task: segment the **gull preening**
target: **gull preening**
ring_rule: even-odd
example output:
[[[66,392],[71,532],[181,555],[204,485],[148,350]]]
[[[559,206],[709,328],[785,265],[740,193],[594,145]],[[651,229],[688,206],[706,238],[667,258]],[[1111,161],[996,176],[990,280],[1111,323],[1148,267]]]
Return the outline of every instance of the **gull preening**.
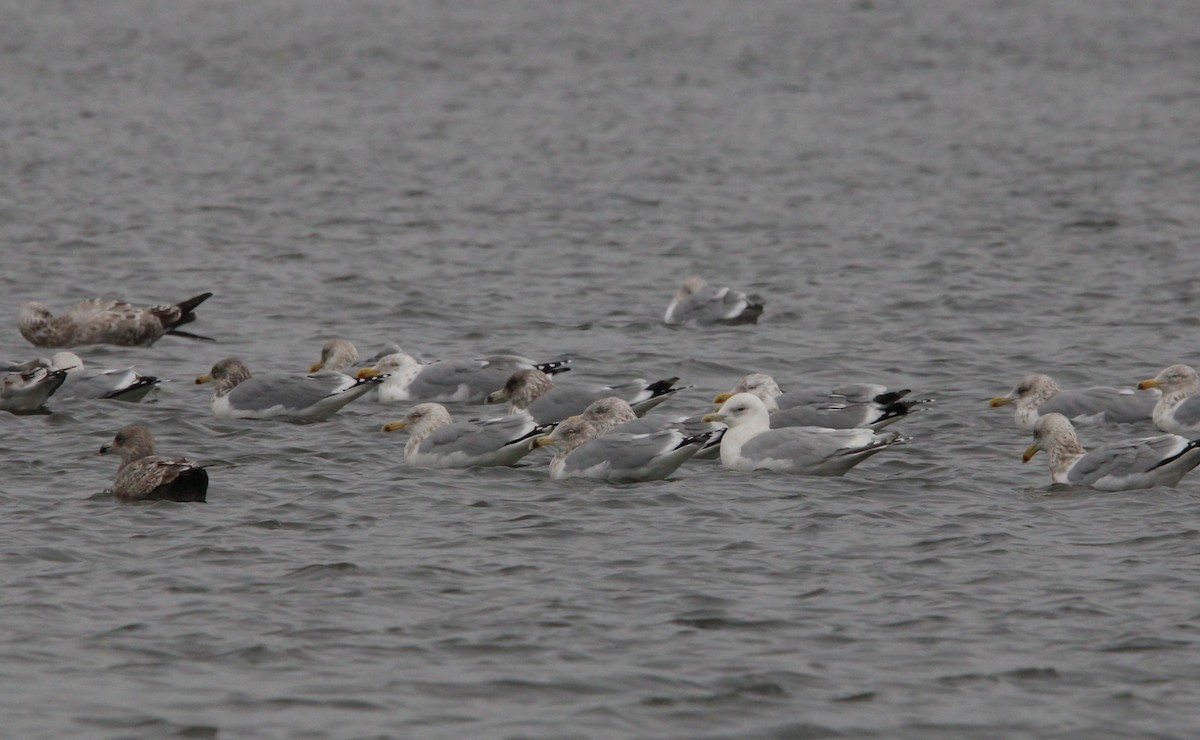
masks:
[[[548,435],[539,436],[530,443],[531,448],[557,446],[558,450],[549,463],[550,477],[554,480],[573,478],[597,479],[612,482],[642,482],[665,479],[700,450],[708,440],[710,432],[690,436],[676,429],[640,434],[605,432],[605,425],[593,419],[576,416],[563,421]]]
[[[772,429],[767,408],[761,399],[752,393],[742,392],[727,399],[718,412],[705,415],[703,420],[724,423],[729,427],[721,439],[720,456],[723,467],[738,471],[766,470],[814,475],[842,475],[869,457],[889,448],[909,441],[895,432],[878,432],[869,428],[837,429],[814,427],[792,427]]]
[[[1087,451],[1081,446],[1072,423],[1062,413],[1052,412],[1041,416],[1034,425],[1034,442],[1023,452],[1023,462],[1028,462],[1038,451],[1045,451],[1049,458],[1049,469],[1054,483],[1084,486],[1107,491],[1116,491],[1177,485],[1186,474],[1200,463],[1200,441],[1191,441],[1179,435],[1169,434],[1124,440]]]
[[[712,402],[721,404],[740,391],[750,393],[762,400],[770,415],[771,428],[810,426],[836,429],[869,428],[880,429],[903,418],[922,404],[931,403],[930,399],[904,400],[910,390],[889,391],[885,386],[874,384],[851,384],[831,389],[808,389],[784,394],[770,374],[754,373],[741,378],[732,390],[715,396]]]
[[[99,454],[117,453],[121,459],[117,474],[110,490],[117,499],[123,501],[156,500],[168,500],[182,502],[205,502],[209,476],[202,466],[185,458],[170,458],[156,455],[154,441],[148,428],[138,425],[130,425],[119,430],[112,441],[100,448]]]
[[[137,403],[162,382],[157,377],[140,374],[131,367],[112,369],[87,369],[79,355],[69,351],[59,351],[50,358],[40,358],[6,368],[11,371],[25,371],[40,367],[52,370],[60,370],[66,373],[65,381],[55,394],[61,399],[109,399]]]
[[[709,285],[701,277],[691,276],[685,280],[666,309],[663,320],[666,324],[677,325],[692,322],[698,324],[738,324],[755,323],[763,311],[764,303],[756,296],[750,296],[727,287],[717,287]]]
[[[268,419],[307,422],[324,420],[346,405],[369,392],[384,377],[356,378],[339,373],[325,372],[305,376],[253,377],[245,364],[237,358],[226,358],[216,363],[208,374],[202,374],[195,379],[196,384],[213,383],[212,410],[214,415],[221,418]]]
[[[55,317],[44,304],[37,302],[26,303],[20,307],[18,326],[23,337],[36,346],[54,348],[98,344],[108,344],[128,346],[149,346],[167,334],[196,339],[210,339],[178,328],[195,320],[194,309],[213,294],[206,292],[176,304],[165,304],[150,306],[137,306],[126,301],[96,298],[73,304],[62,316]]]
[[[412,408],[402,420],[386,423],[381,430],[386,432],[409,430],[410,437],[404,448],[404,459],[410,465],[419,467],[456,468],[498,466],[513,466],[531,451],[529,440],[548,431],[553,427],[535,423],[527,414],[515,414],[493,419],[474,421],[454,421],[446,407],[436,403],[423,403]]]
[[[1155,390],[1099,386],[1076,390],[1062,390],[1054,380],[1045,374],[1030,374],[1022,378],[1008,394],[990,399],[989,404],[993,408],[1011,404],[1015,405],[1014,419],[1019,428],[1032,431],[1040,414],[1059,413],[1078,423],[1131,423],[1149,420],[1161,394]]]

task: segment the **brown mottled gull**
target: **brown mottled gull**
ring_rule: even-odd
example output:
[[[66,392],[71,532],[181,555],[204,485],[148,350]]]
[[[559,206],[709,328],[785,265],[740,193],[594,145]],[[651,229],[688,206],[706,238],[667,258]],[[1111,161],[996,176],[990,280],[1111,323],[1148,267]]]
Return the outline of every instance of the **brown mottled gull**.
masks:
[[[755,323],[763,311],[763,302],[756,296],[750,296],[727,287],[710,286],[701,278],[693,276],[686,279],[665,311],[664,320],[665,324],[684,324],[690,322],[701,324],[736,324]]]
[[[1061,413],[1048,413],[1038,419],[1034,427],[1034,442],[1024,453],[1022,462],[1028,462],[1038,451],[1045,450],[1050,458],[1049,466],[1052,479],[1055,483],[1084,486],[1107,491],[1117,491],[1177,485],[1185,474],[1200,464],[1200,441],[1190,441],[1184,437],[1173,434],[1123,440],[1086,451],[1080,444],[1071,422]]]
[[[244,363],[235,358],[226,358],[216,363],[208,374],[202,374],[195,379],[196,384],[213,383],[212,409],[215,416],[223,418],[273,419],[304,422],[319,421],[327,418],[352,401],[364,395],[384,379],[380,377],[359,379],[339,373],[324,372],[302,376],[291,376],[264,378],[253,377]]]
[[[165,500],[184,502],[205,502],[209,476],[201,466],[185,458],[169,458],[156,455],[152,436],[146,426],[130,425],[121,429],[110,443],[101,447],[99,454],[117,453],[122,460],[110,491],[120,501]]]
[[[19,331],[29,342],[40,347],[69,347],[94,344],[110,344],[128,346],[150,346],[166,334],[206,340],[211,339],[183,331],[177,328],[194,320],[194,309],[213,294],[206,292],[177,304],[167,304],[145,307],[139,307],[124,301],[105,299],[90,299],[74,304],[61,316],[55,318],[43,303],[33,302],[22,304],[19,315]]]

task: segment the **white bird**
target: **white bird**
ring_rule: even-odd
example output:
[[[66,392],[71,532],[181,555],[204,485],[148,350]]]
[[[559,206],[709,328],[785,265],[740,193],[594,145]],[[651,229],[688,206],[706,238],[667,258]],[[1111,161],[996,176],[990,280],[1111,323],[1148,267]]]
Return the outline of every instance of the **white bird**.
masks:
[[[227,358],[216,363],[208,374],[199,375],[195,380],[196,384],[213,383],[212,409],[215,416],[223,418],[272,419],[306,422],[326,419],[344,406],[365,394],[382,381],[382,377],[359,379],[339,373],[320,373],[297,377],[291,376],[267,378],[252,377],[248,368],[239,359]]]
[[[826,389],[805,389],[784,394],[770,374],[754,373],[741,378],[732,390],[715,396],[712,402],[720,404],[738,392],[748,392],[760,398],[771,415],[771,428],[810,426],[838,429],[866,427],[877,429],[882,428],[906,416],[921,404],[930,403],[931,399],[903,400],[910,390],[889,391],[884,385],[857,383]]]
[[[403,419],[385,424],[381,431],[389,432],[408,429],[410,437],[404,449],[404,458],[409,465],[434,468],[457,468],[514,465],[532,450],[529,443],[532,438],[549,431],[552,426],[538,425],[526,414],[515,414],[493,419],[454,422],[446,407],[435,403],[424,403],[413,407]]]
[[[597,479],[612,482],[641,482],[665,479],[703,447],[711,433],[689,436],[674,428],[645,434],[614,432],[604,433],[602,426],[591,420],[576,416],[562,421],[551,434],[536,437],[529,447],[560,446],[549,465],[550,476],[554,480],[573,478]]]
[[[1086,451],[1080,444],[1071,422],[1061,413],[1048,413],[1040,417],[1034,427],[1034,442],[1023,454],[1023,462],[1028,462],[1039,450],[1045,450],[1049,457],[1049,468],[1053,482],[1088,487],[1108,491],[1115,491],[1177,485],[1184,475],[1200,463],[1200,441],[1191,441],[1181,436],[1170,434],[1125,440]]]
[[[568,372],[569,359],[540,363],[515,355],[496,355],[474,359],[453,360],[425,363],[403,352],[396,352],[380,358],[372,367],[360,369],[356,376],[363,378],[385,375],[389,376],[379,388],[379,400],[384,403],[407,401],[453,403],[482,403],[515,372],[526,369],[549,373]]]
[[[42,410],[49,397],[54,394],[66,379],[66,371],[37,366],[24,371],[5,373],[0,380],[0,410],[7,411],[16,414],[27,414],[36,413]]]
[[[612,396],[624,399],[639,417],[664,401],[671,395],[683,388],[673,386],[680,378],[674,377],[649,383],[640,379],[618,386],[556,384],[547,374],[536,369],[526,369],[514,373],[504,382],[503,387],[487,396],[487,403],[510,403],[510,413],[526,411],[539,423],[547,424],[581,413],[594,401]]]
[[[1022,378],[1009,394],[990,399],[989,404],[993,408],[1015,403],[1014,419],[1021,429],[1032,431],[1039,415],[1058,412],[1079,423],[1133,423],[1149,419],[1161,394],[1155,390],[1098,386],[1075,390],[1062,390],[1052,378],[1043,374],[1031,374]]]
[[[1157,428],[1165,432],[1178,434],[1200,430],[1200,377],[1195,369],[1187,365],[1177,364],[1165,368],[1154,378],[1141,381],[1138,386],[1141,389],[1159,389],[1162,395],[1153,408],[1152,418]]]
[[[807,427],[770,428],[770,416],[762,400],[750,393],[742,392],[727,399],[718,412],[705,415],[704,421],[723,422],[729,426],[721,441],[720,455],[723,466],[731,470],[746,471],[762,469],[813,475],[842,475],[867,458],[885,449],[909,441],[894,432],[880,433],[868,428],[842,429]]]
[[[213,294],[206,292],[176,304],[165,304],[145,307],[137,306],[124,301],[105,299],[89,299],[72,305],[62,316],[54,317],[44,304],[32,301],[21,306],[18,321],[19,333],[37,347],[67,347],[95,344],[110,344],[128,346],[149,346],[166,334],[210,340],[177,328],[195,320],[194,309]]]
[[[756,296],[750,296],[727,287],[711,287],[701,277],[691,276],[685,280],[664,313],[664,324],[677,325],[692,322],[699,324],[735,324],[756,323],[763,310],[763,302]]]
[[[161,382],[158,378],[140,374],[131,367],[115,369],[86,369],[83,360],[71,351],[59,351],[49,359],[40,358],[24,363],[21,367],[31,368],[39,366],[66,372],[66,380],[56,394],[59,399],[109,399],[130,402],[139,402]]]
[[[139,425],[129,425],[118,431],[112,442],[101,447],[98,454],[116,453],[122,458],[111,491],[119,501],[166,500],[184,502],[206,502],[208,474],[199,464],[185,458],[169,458],[156,455],[153,439],[148,429]]]

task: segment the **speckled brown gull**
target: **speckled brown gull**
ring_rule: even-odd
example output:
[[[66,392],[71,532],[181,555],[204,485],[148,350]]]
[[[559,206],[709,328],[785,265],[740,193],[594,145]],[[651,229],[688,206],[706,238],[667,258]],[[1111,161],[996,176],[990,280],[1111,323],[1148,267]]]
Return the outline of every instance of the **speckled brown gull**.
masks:
[[[514,465],[530,452],[529,442],[532,437],[549,432],[553,425],[538,425],[526,414],[517,414],[491,419],[454,422],[446,407],[435,403],[423,403],[412,408],[402,420],[387,423],[382,427],[385,432],[408,430],[411,434],[404,451],[405,461],[412,466],[439,468],[458,468]]]
[[[1015,405],[1014,419],[1018,427],[1024,430],[1032,430],[1040,414],[1060,413],[1074,422],[1083,424],[1106,423],[1134,423],[1150,420],[1156,404],[1162,395],[1158,390],[1127,387],[1097,386],[1074,390],[1064,390],[1051,378],[1044,374],[1031,374],[1023,377],[1007,395],[991,398],[988,404],[992,407]]]
[[[101,447],[99,454],[117,453],[122,460],[110,491],[120,501],[167,500],[182,502],[205,502],[208,483],[208,473],[196,463],[185,458],[169,458],[156,455],[152,435],[145,426],[131,425],[121,429],[110,443]]]
[[[1027,462],[1039,451],[1047,451],[1051,476],[1054,483],[1082,486],[1108,491],[1117,491],[1177,485],[1186,474],[1200,463],[1200,443],[1175,434],[1129,439],[1109,444],[1087,451],[1081,446],[1071,422],[1060,413],[1047,413],[1038,419],[1034,427],[1034,443],[1024,452],[1023,461]]]
[[[763,311],[763,302],[756,296],[750,296],[727,287],[710,286],[701,278],[693,276],[685,280],[664,313],[664,323],[675,325],[690,323],[698,324],[738,324],[755,323]]]
[[[204,293],[179,303],[142,307],[124,301],[107,299],[90,299],[74,304],[62,316],[55,317],[44,304],[34,301],[21,306],[18,325],[21,335],[36,346],[53,348],[100,344],[110,344],[128,346],[149,346],[167,334],[206,340],[210,338],[183,331],[177,328],[195,320],[194,309],[213,294]]]
[[[235,358],[226,358],[216,363],[208,374],[202,374],[195,379],[196,384],[213,383],[212,408],[214,415],[221,418],[276,419],[288,421],[307,422],[324,420],[349,403],[366,394],[382,381],[383,377],[358,379],[340,373],[324,372],[305,376],[253,377],[244,363]]]
[[[793,427],[774,429],[770,428],[770,416],[762,400],[750,393],[742,392],[729,397],[718,412],[704,416],[705,421],[722,422],[729,426],[721,441],[720,459],[725,468],[740,471],[765,470],[813,475],[842,475],[869,457],[890,447],[908,441],[894,432],[878,432],[869,428],[833,429],[814,427]]]

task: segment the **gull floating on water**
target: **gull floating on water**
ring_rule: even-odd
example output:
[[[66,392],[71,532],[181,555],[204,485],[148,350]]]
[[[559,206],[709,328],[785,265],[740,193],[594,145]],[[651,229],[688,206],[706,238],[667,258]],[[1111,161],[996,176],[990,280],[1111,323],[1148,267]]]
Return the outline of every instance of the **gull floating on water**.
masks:
[[[487,403],[510,403],[510,413],[526,411],[539,423],[548,424],[582,412],[594,401],[611,396],[623,398],[639,417],[681,389],[673,385],[680,379],[675,377],[648,383],[641,379],[619,386],[579,385],[555,384],[546,373],[536,369],[526,369],[515,372],[503,383],[503,387],[487,396]]]
[[[213,383],[212,409],[215,416],[222,418],[273,419],[308,422],[326,419],[344,406],[367,393],[384,378],[378,377],[357,379],[340,373],[318,373],[300,377],[291,376],[266,378],[252,377],[246,365],[236,358],[227,358],[216,363],[208,374],[200,375],[195,380],[196,384]]]
[[[66,371],[66,380],[56,394],[61,399],[79,398],[90,399],[110,399],[131,402],[139,402],[162,381],[157,378],[140,374],[131,367],[118,369],[86,370],[83,362],[74,352],[60,351],[51,358],[40,358],[2,369],[10,371],[27,371],[37,367]]]
[[[746,392],[757,396],[764,404],[770,414],[771,428],[810,426],[838,429],[867,428],[880,429],[904,417],[921,404],[930,403],[930,399],[914,400],[901,400],[909,393],[908,389],[889,391],[881,384],[850,384],[832,389],[808,389],[784,394],[771,376],[761,373],[754,373],[741,378],[732,391],[716,395],[712,402],[721,404],[737,393]]]
[[[167,334],[206,340],[210,339],[184,331],[178,328],[195,320],[194,309],[213,294],[206,292],[176,304],[165,304],[145,307],[137,306],[124,301],[107,299],[90,299],[74,304],[61,316],[55,318],[44,304],[32,301],[21,306],[18,325],[21,334],[35,346],[53,348],[97,344],[110,344],[128,346],[149,346]]]
[[[449,403],[483,403],[491,392],[502,385],[515,371],[532,370],[553,374],[570,370],[567,360],[538,363],[523,357],[511,355],[496,355],[473,359],[453,360],[424,363],[403,352],[396,352],[382,357],[371,367],[358,370],[357,377],[366,378],[387,374],[388,378],[379,388],[379,400],[386,403],[408,401]]]
[[[1159,389],[1162,395],[1152,410],[1152,418],[1157,428],[1165,432],[1178,434],[1188,432],[1200,431],[1200,376],[1194,368],[1183,364],[1177,364],[1165,368],[1154,378],[1141,381],[1138,386],[1141,389]]]
[[[868,428],[842,429],[807,427],[770,428],[770,416],[764,403],[754,394],[743,392],[734,395],[724,402],[719,412],[705,415],[704,421],[723,422],[729,426],[721,441],[720,458],[724,467],[736,471],[767,470],[814,475],[842,475],[869,457],[888,448],[909,441],[894,432],[881,433]]]
[[[0,380],[0,410],[18,414],[26,414],[35,413],[41,410],[50,396],[54,394],[66,380],[66,371],[40,366],[35,366],[25,370],[5,373]]]
[[[352,367],[356,369],[372,366],[386,355],[402,352],[400,347],[394,343],[387,344],[375,355],[360,362],[360,357],[356,346],[349,340],[342,337],[332,337],[323,346],[319,360],[310,367],[310,372],[314,373],[322,370],[329,371],[343,372]]]
[[[1078,390],[1061,390],[1053,379],[1043,374],[1031,374],[1022,378],[1008,395],[992,398],[989,403],[992,408],[1015,403],[1014,419],[1021,429],[1032,430],[1040,414],[1059,413],[1079,423],[1132,423],[1150,419],[1161,394],[1155,390],[1096,386]]]
[[[1200,441],[1191,441],[1181,436],[1170,434],[1125,440],[1086,451],[1080,444],[1072,424],[1064,415],[1055,412],[1042,415],[1035,424],[1033,432],[1035,442],[1024,452],[1023,462],[1028,462],[1039,450],[1045,450],[1049,457],[1049,468],[1053,482],[1088,487],[1108,491],[1115,491],[1177,485],[1184,475],[1200,463]]]
[[[531,438],[548,431],[552,426],[536,424],[527,414],[515,414],[493,419],[454,422],[445,406],[434,403],[422,403],[412,408],[403,420],[386,423],[381,430],[388,432],[408,429],[410,436],[404,450],[404,458],[409,465],[436,468],[457,468],[514,465],[531,451],[529,443]]]
[[[152,435],[145,426],[129,425],[118,431],[112,442],[101,447],[98,454],[117,453],[122,460],[111,490],[114,496],[121,501],[156,500],[168,500],[182,502],[206,502],[208,473],[196,463],[185,458],[169,458],[156,455]]]
[[[710,286],[700,277],[693,276],[686,279],[665,311],[664,323],[676,325],[691,322],[699,324],[736,324],[755,323],[763,311],[763,302],[756,296],[750,296],[727,287]]]
[[[711,432],[690,436],[674,428],[645,434],[633,434],[616,431],[605,433],[602,425],[593,420],[577,416],[561,421],[551,434],[536,437],[529,447],[560,446],[549,465],[551,479],[584,478],[618,482],[640,482],[663,479],[675,472],[685,461],[697,453],[708,440]]]

